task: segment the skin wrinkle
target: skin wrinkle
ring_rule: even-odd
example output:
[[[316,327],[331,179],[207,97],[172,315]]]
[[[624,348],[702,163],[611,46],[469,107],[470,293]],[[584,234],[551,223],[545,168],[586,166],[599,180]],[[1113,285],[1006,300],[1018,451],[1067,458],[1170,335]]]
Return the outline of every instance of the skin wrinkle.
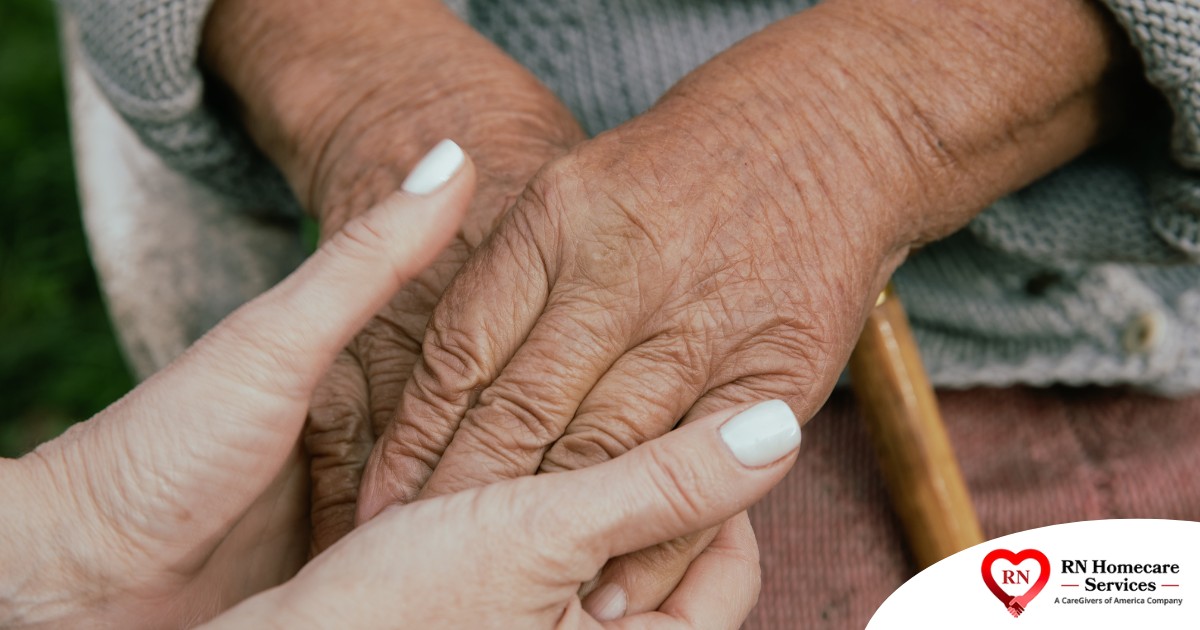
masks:
[[[420,94],[410,94],[410,89],[403,85],[381,84],[364,94],[349,110],[343,123],[333,129],[308,181],[315,182],[313,189],[329,196],[311,198],[307,207],[318,210],[333,218],[354,216],[397,188],[408,170],[401,167],[413,164],[419,157],[415,143],[387,150],[400,150],[404,155],[394,164],[384,162],[367,178],[360,172],[339,170],[340,163],[350,156],[354,163],[369,163],[377,158],[378,148],[373,145],[383,139],[371,131],[392,126],[391,121],[402,121],[402,125],[418,125],[427,114],[419,113],[441,108],[440,117],[463,121],[458,126],[465,127],[468,123],[478,128],[489,128],[497,122],[509,124],[520,119],[520,114],[507,112],[490,116],[466,113],[483,108],[483,104],[470,105],[470,92],[481,87],[465,80],[455,84],[437,85]],[[375,102],[390,98],[395,92],[408,97],[381,108]],[[343,221],[322,221],[323,233],[328,233]],[[482,178],[490,175],[489,161],[484,161],[480,174]],[[347,148],[335,143],[344,143],[348,137],[351,144]],[[447,103],[455,105],[446,111]]]
[[[624,563],[602,575],[605,583],[614,582],[624,585],[627,592],[634,591],[673,592],[696,557],[708,551],[708,547],[719,531],[715,529],[709,529],[669,541],[635,554],[623,556]],[[580,595],[585,598],[595,589],[581,589]]]
[[[511,214],[513,218],[511,230],[499,229],[497,233],[508,237],[510,250],[518,252],[523,250],[521,238],[531,246],[541,264],[542,279],[546,281],[545,291],[547,300],[557,280],[570,260],[570,217],[558,211],[564,205],[558,202],[564,192],[562,188],[574,175],[570,170],[571,158],[561,158],[543,167],[525,188]],[[561,252],[549,251],[544,248],[544,242],[564,244],[568,246]],[[539,216],[544,218],[541,230],[537,228]]]
[[[335,155],[335,146],[341,133],[345,133],[352,123],[358,110],[371,99],[383,93],[386,86],[376,85],[369,88],[346,107],[339,114],[334,114],[334,100],[323,108],[323,113],[334,118],[330,132],[324,134],[314,131],[309,133],[317,138],[315,150],[305,149],[297,155],[314,156],[305,176],[299,180],[301,187],[294,182],[289,182],[298,192],[298,197],[303,200],[310,212],[316,212],[318,217],[323,216],[323,212],[338,212],[337,205],[325,204],[322,194],[326,189],[329,179],[333,177],[333,171],[327,166]],[[361,180],[350,185],[348,198],[351,205],[369,184]],[[361,207],[367,207],[371,202],[364,202]],[[380,118],[386,116],[386,111]]]
[[[380,474],[384,476],[382,483],[396,493],[398,503],[406,503],[415,499],[424,482],[432,472],[441,456],[442,443],[447,439],[440,435],[432,434],[434,423],[412,423],[405,426],[408,431],[416,431],[419,436],[415,439],[406,433],[407,440],[391,439],[380,440],[375,447],[376,453],[382,449],[383,456],[394,462],[403,462],[405,467],[395,466],[386,468]],[[412,465],[418,465],[422,468],[416,477],[405,476],[412,474]],[[356,514],[356,524],[360,517]]]
[[[498,441],[482,443],[490,446],[494,444],[497,451],[502,451],[505,444],[513,444],[526,453],[543,450],[561,433],[556,419],[563,414],[563,410],[554,408],[554,404],[567,397],[552,391],[546,391],[537,374],[511,377],[505,381],[504,387],[491,387],[481,394],[479,407],[468,412],[463,421],[464,425],[480,432],[491,434]],[[478,414],[486,411],[490,414],[489,422],[478,422]],[[537,402],[546,400],[556,401],[548,407]],[[524,469],[523,465],[514,468]]]
[[[779,143],[785,138],[795,138],[798,134],[786,115],[772,118],[759,116],[752,110],[755,106],[787,112],[786,100],[776,93],[774,71],[769,66],[762,69],[768,75],[760,79],[753,73],[743,73],[734,65],[723,59],[714,59],[716,66],[727,65],[731,80],[745,82],[750,92],[756,95],[755,103],[751,104],[745,100],[732,99],[727,107],[720,108],[714,118],[724,120],[732,117],[736,123],[722,145],[743,148],[747,134],[757,141],[755,145],[754,160],[745,163],[744,174],[749,175],[755,172],[755,166],[765,163],[771,165],[769,172],[776,175],[787,170],[783,165],[789,162],[783,157],[798,151],[794,146],[784,146]],[[760,184],[769,184],[757,187],[760,198],[775,199],[777,195],[773,191],[779,177],[755,176]]]
[[[652,353],[638,353],[643,348],[636,348],[622,356],[606,376],[609,380],[617,378],[621,368],[635,362],[648,370],[635,377],[642,388],[655,390],[648,393],[629,391],[619,397],[620,403],[596,398],[601,390],[608,394],[619,393],[612,383],[602,379],[581,403],[573,421],[562,436],[548,449],[539,470],[561,470],[577,468],[607,460],[630,450],[638,444],[663,434],[672,428],[679,415],[675,410],[673,402],[667,398],[678,387],[669,380],[656,376],[654,369],[671,372],[674,379],[687,376],[684,371],[654,358]],[[656,407],[662,416],[673,418],[666,426],[656,425],[649,432],[644,425],[644,417],[652,417]],[[666,387],[648,388],[653,381],[665,383]],[[564,465],[564,459],[573,459],[577,465]],[[603,452],[604,457],[595,457],[597,448]],[[692,397],[699,394],[699,386],[691,385],[696,392]],[[669,393],[665,396],[653,395],[664,390]]]
[[[68,449],[51,450],[40,446],[29,455],[36,464],[42,466],[44,472],[32,479],[50,480],[51,486],[42,496],[65,498],[69,504],[46,512],[57,516],[52,522],[59,533],[70,532],[77,536],[81,533],[63,525],[60,519],[69,516],[79,522],[88,524],[83,533],[91,540],[89,544],[67,546],[68,556],[58,558],[60,566],[52,568],[61,570],[64,575],[82,577],[75,583],[91,585],[89,592],[72,594],[63,598],[64,602],[79,597],[90,604],[99,605],[114,595],[113,584],[106,572],[110,569],[92,558],[94,551],[111,542],[123,550],[141,550],[141,542],[113,532],[113,528],[104,526],[116,522],[116,515],[103,509],[100,499],[105,488],[97,483],[105,475],[99,474],[84,460],[68,457]],[[73,427],[66,433],[77,438],[89,433]],[[48,570],[46,575],[55,575],[55,570]],[[74,470],[80,464],[85,470]]]
[[[634,249],[629,242],[648,242],[659,271],[664,272],[669,268],[661,253],[666,249],[663,242],[655,233],[643,213],[629,204],[623,202],[620,196],[601,192],[597,197],[595,192],[588,195],[596,201],[597,205],[616,211],[623,221],[616,226],[605,229],[598,225],[595,229],[583,232],[580,236],[588,245],[597,245],[612,253],[632,253]],[[634,285],[633,295],[643,295],[646,289],[640,286],[637,279],[639,274],[628,274],[618,273],[608,282],[590,275],[585,277],[601,290],[612,290],[613,286],[628,282]],[[645,262],[645,257],[625,258],[626,264],[640,269]],[[605,245],[605,237],[616,238],[622,242],[615,245]],[[577,268],[582,267],[586,270],[590,266],[576,264]],[[585,262],[595,263],[597,261],[584,258]]]
[[[372,429],[372,412],[364,407],[374,400],[353,341],[338,357],[328,377],[329,387],[318,389],[310,406],[307,425],[303,435],[304,445],[310,456],[310,468],[312,475],[310,496],[312,537],[309,555],[314,555],[339,537],[339,532],[353,527],[357,492],[362,479],[363,465],[373,447],[376,435]],[[332,391],[358,392],[358,396],[338,397]],[[353,381],[352,385],[339,389],[337,382]]]
[[[465,432],[472,449],[482,454],[484,461],[508,460],[508,468],[518,475],[532,473],[537,467],[544,454],[561,434],[565,427],[559,426],[556,418],[574,416],[576,408],[557,410],[543,410],[538,401],[572,400],[568,392],[556,393],[539,391],[546,384],[538,371],[531,375],[532,381],[524,380],[521,374],[512,375],[515,364],[528,365],[530,357],[526,354],[514,358],[505,371],[510,377],[495,382],[481,393],[478,407],[467,413],[458,429]],[[537,456],[527,461],[506,457],[504,446],[513,444],[513,436],[531,436],[533,441],[524,444],[518,439],[519,450]],[[558,331],[559,338],[572,340],[571,348],[591,347],[569,331]],[[511,388],[531,383],[536,384],[539,389],[533,393],[524,393]],[[587,330],[586,336],[597,340],[607,338],[603,331]],[[551,305],[543,317],[553,326],[556,305]],[[461,486],[461,475],[451,472],[450,481],[452,489]],[[565,364],[557,355],[549,354],[545,358],[561,366]],[[479,421],[479,415],[486,412],[490,422]],[[546,348],[562,348],[561,344],[551,343]],[[611,367],[611,361],[601,359]],[[573,361],[567,361],[566,365],[575,365]],[[490,441],[479,435],[490,436]]]
[[[913,165],[920,165],[929,160],[935,169],[960,167],[961,159],[953,144],[945,141],[937,121],[943,118],[935,112],[927,112],[918,104],[927,99],[920,95],[914,98],[911,93],[922,88],[919,84],[901,83],[902,77],[892,76],[886,73],[857,73],[843,72],[842,76],[847,80],[854,81],[881,111],[891,113],[882,117],[895,137],[907,151]],[[880,38],[876,40],[890,55],[903,54],[913,41],[911,30],[868,12],[861,12],[856,16],[873,27],[885,30],[891,38]],[[911,127],[917,132],[918,138],[914,139],[905,131]],[[874,87],[867,83],[868,76],[882,84]],[[952,72],[953,68],[947,68],[942,64],[941,72]],[[963,83],[964,89],[971,83]]]
[[[657,495],[663,497],[666,505],[670,508],[671,516],[677,522],[693,522],[704,513],[703,507],[683,489],[698,485],[702,486],[707,485],[695,472],[693,467],[687,464],[674,466],[663,461],[673,456],[649,442],[648,457],[655,464],[649,467],[650,474],[646,479],[647,486],[654,488]]]

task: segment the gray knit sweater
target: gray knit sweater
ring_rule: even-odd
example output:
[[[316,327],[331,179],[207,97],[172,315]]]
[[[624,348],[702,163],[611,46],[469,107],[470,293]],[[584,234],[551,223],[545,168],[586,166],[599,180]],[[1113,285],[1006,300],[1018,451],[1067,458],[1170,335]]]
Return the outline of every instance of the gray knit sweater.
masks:
[[[1200,0],[1104,0],[1139,51],[1150,83],[1162,92],[1173,111],[1173,125],[1148,123],[1134,142],[1097,149],[1024,190],[992,205],[964,230],[914,256],[895,276],[935,383],[945,386],[1028,384],[1131,384],[1171,395],[1200,390]],[[757,29],[812,4],[809,0],[579,0],[454,0],[450,3],[463,17],[538,75],[570,108],[590,133],[610,128],[644,111],[683,74]],[[174,167],[220,189],[281,207],[296,207],[278,173],[255,150],[237,124],[205,104],[204,82],[196,64],[201,25],[211,0],[59,0],[78,19],[86,61],[102,90],[148,145]]]

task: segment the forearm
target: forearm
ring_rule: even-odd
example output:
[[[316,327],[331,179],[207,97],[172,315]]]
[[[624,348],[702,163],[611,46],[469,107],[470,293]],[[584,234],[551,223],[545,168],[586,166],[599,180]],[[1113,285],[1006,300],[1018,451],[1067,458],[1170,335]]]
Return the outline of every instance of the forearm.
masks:
[[[545,159],[548,143],[564,148],[582,139],[582,132],[564,107],[531,74],[463,22],[437,0],[417,0],[401,3],[379,0],[317,4],[280,0],[217,0],[206,24],[202,54],[206,66],[230,88],[237,108],[251,136],[284,173],[303,204],[323,222],[339,224],[397,186],[400,181],[330,181],[334,160],[373,150],[349,145],[371,135],[374,129],[387,130],[386,144],[400,176],[436,141],[451,136],[475,156],[502,141],[508,151],[540,156],[537,165],[528,166],[519,154],[508,159],[476,157],[482,180],[512,176],[524,179]],[[330,199],[330,190],[339,188],[338,199]]]
[[[1088,149],[1121,114],[1123,90],[1132,76],[1129,52],[1101,9],[1084,0],[953,1],[834,0],[771,26],[715,58],[672,89],[654,109],[663,113],[704,117],[722,132],[713,137],[751,138],[758,156],[749,167],[763,171],[760,180],[781,182],[782,195],[811,208],[814,202],[852,206],[884,228],[902,255],[909,247],[941,237],[963,225],[989,202],[1025,185]]]

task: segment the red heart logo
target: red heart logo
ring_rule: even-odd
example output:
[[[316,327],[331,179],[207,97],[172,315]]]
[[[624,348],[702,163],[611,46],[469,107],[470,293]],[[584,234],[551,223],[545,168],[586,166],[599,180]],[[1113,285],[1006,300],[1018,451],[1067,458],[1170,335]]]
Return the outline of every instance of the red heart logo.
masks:
[[[989,589],[1014,617],[1019,617],[1028,605],[1041,591],[1047,583],[1050,575],[1050,566],[1048,558],[1041,552],[1035,549],[1027,549],[1017,553],[1004,549],[996,549],[985,556],[981,567],[983,580]],[[1016,596],[1006,593],[996,582],[991,573],[991,568],[994,562],[1001,559],[1006,560],[1015,566],[1028,559],[1033,559],[1038,562],[1040,569],[1038,578],[1025,593]]]

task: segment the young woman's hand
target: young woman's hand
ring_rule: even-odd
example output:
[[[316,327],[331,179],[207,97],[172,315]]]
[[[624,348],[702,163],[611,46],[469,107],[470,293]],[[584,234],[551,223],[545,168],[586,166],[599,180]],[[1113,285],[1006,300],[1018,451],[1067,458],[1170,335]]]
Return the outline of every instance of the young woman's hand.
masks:
[[[214,628],[529,628],[719,629],[739,627],[757,600],[759,585],[758,551],[744,509],[764,495],[790,470],[800,438],[799,424],[786,403],[776,400],[715,413],[606,463],[576,471],[528,477],[409,504],[393,506],[313,560],[292,581],[248,601],[213,621]],[[595,593],[586,612],[577,592],[608,560],[722,523],[714,541],[700,552],[670,596],[654,611],[623,616],[631,600],[618,586]]]

